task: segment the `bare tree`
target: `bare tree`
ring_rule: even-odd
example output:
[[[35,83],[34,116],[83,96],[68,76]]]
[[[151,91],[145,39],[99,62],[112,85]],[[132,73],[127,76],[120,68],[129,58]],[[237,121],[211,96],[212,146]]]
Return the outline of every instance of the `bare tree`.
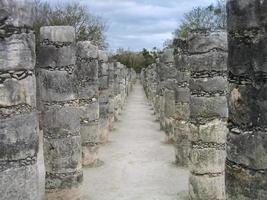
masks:
[[[47,2],[43,3],[39,0],[35,1],[36,14],[34,28],[37,34],[37,38],[39,35],[39,30],[41,26],[50,25],[65,25],[74,26],[78,42],[79,41],[84,40],[90,40],[94,44],[98,46],[103,49],[107,48],[108,45],[106,41],[105,33],[107,29],[107,22],[102,19],[101,17],[91,14],[86,6],[76,3],[61,4],[53,7]]]
[[[207,7],[198,7],[194,8],[190,11],[184,15],[184,18],[180,26],[175,30],[174,35],[177,38],[186,38],[191,30],[202,29],[212,30],[221,29],[225,29],[226,27],[226,1],[224,0],[218,0],[216,4],[217,5],[211,5]]]

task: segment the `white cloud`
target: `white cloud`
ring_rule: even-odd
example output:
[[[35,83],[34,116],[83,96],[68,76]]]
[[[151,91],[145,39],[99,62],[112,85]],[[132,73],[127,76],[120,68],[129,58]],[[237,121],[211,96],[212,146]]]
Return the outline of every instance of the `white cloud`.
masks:
[[[130,48],[135,50],[145,48],[153,48],[154,46],[161,47],[164,41],[172,37],[172,33],[182,19],[184,13],[196,6],[206,6],[216,1],[214,0],[80,0],[81,3],[86,5],[89,7],[90,11],[107,19],[109,24],[109,29],[106,35],[112,49],[115,49],[119,47]],[[77,2],[77,0],[58,0],[59,1],[73,1]],[[54,3],[56,0],[50,0]]]

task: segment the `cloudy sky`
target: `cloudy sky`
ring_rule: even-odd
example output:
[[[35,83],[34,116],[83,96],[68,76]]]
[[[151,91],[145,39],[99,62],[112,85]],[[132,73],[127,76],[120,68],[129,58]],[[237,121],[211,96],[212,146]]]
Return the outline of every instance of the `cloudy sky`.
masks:
[[[184,13],[196,6],[205,6],[215,2],[215,0],[80,0],[80,2],[87,5],[91,12],[104,18],[109,23],[109,28],[106,34],[111,49],[124,48],[129,48],[133,50],[138,50],[144,48],[162,47],[163,42],[172,37],[172,33],[177,27],[182,18]],[[74,1],[76,2],[79,0],[48,0],[54,3],[58,3],[70,1]]]

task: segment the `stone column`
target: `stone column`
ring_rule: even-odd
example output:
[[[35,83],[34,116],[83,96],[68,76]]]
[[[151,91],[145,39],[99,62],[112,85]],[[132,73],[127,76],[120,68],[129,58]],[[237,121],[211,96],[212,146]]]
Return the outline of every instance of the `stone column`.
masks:
[[[155,105],[155,101],[156,91],[158,83],[157,79],[156,66],[154,63],[146,68],[147,70],[147,76],[146,80],[147,82],[145,88],[144,86],[147,96],[148,100],[152,107],[156,110]]]
[[[190,92],[189,87],[190,73],[190,69],[186,62],[187,54],[186,41],[180,40],[175,42],[176,44],[175,63],[177,69],[176,86],[175,110],[175,120],[174,135],[175,157],[175,163],[179,166],[186,167],[188,166],[190,147],[190,143],[188,138],[190,133],[189,127],[190,113]]]
[[[35,200],[40,199],[39,192],[40,191],[38,180],[39,179],[37,162],[38,146],[38,139],[39,126],[36,108],[36,79],[34,74],[36,58],[35,51],[35,36],[32,30],[33,19],[33,1],[29,0],[13,1],[15,0],[0,0],[0,93],[0,194],[0,200],[11,200],[20,199]]]
[[[115,94],[114,90],[115,84],[115,69],[114,67],[115,63],[110,61],[108,64],[108,73],[109,91],[109,111],[108,109],[109,115],[109,131],[112,131],[114,127],[115,117]]]
[[[228,131],[227,126],[228,111],[226,95],[227,93],[227,34],[224,32],[193,32],[188,42],[188,48],[189,54],[188,59],[188,63],[191,69],[191,75],[189,87],[191,92],[190,109],[190,136],[191,146],[189,166],[191,174],[189,180],[189,199],[205,199],[209,200],[218,199],[225,199],[225,183],[224,179],[225,163],[225,145],[226,135]]]
[[[99,126],[99,133],[100,141],[103,145],[104,144],[108,142],[109,126],[109,78],[108,80],[109,73],[108,56],[107,52],[99,50],[99,75],[98,73],[99,79],[99,107],[100,111]]]
[[[75,33],[73,27],[65,26],[55,26],[53,27],[42,27],[40,31],[40,54],[38,60],[37,81],[40,101],[42,110],[43,120],[44,150],[46,177],[46,199],[54,200],[59,199],[70,200],[79,199],[79,186],[82,181],[82,169],[81,161],[82,155],[80,129],[80,114],[79,103],[77,100],[77,92],[74,86],[75,79],[74,72],[76,68]]]
[[[121,99],[121,103],[120,108],[121,106],[121,111],[122,111],[125,104],[126,98],[126,87],[127,89],[126,84],[126,66],[122,65],[121,64],[122,68],[120,70],[120,91]]]
[[[174,64],[174,49],[165,49],[160,57],[160,61],[159,66],[161,82],[162,91],[161,110],[161,120],[160,118],[162,130],[163,129],[165,131],[166,135],[166,141],[169,142],[173,142],[174,136],[174,129],[173,131],[174,123],[175,105],[176,87],[176,82],[177,70]]]
[[[229,133],[227,137],[226,183],[226,187],[227,199],[232,200],[240,199],[244,200],[257,199],[267,199],[267,136],[266,132],[267,122],[267,83],[267,65],[266,61],[267,51],[266,29],[267,19],[267,0],[245,0],[241,1],[235,0],[228,0],[227,6],[228,12],[228,30],[229,52],[228,68],[229,74],[229,96],[228,100],[229,106]]]
[[[115,99],[114,106],[114,113],[115,121],[117,121],[119,120],[119,116],[121,112],[122,106],[121,89],[120,85],[121,73],[122,64],[118,62],[116,62],[114,66],[115,77],[114,88]]]
[[[78,98],[81,111],[81,126],[82,152],[82,160],[83,166],[90,167],[94,167],[99,166],[102,162],[98,158],[99,142],[99,126],[98,128],[99,120],[99,91],[98,70],[99,66],[98,61],[98,48],[90,43],[88,40],[83,42],[77,42],[77,64],[76,62],[77,68],[75,72],[75,79],[77,91]]]

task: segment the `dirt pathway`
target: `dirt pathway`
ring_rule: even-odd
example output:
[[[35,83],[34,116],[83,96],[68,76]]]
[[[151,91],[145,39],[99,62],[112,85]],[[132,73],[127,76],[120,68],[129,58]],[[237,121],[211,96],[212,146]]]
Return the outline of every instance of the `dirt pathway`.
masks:
[[[101,148],[100,153],[100,158],[106,163],[98,168],[84,169],[84,180],[82,192],[83,194],[83,200],[180,200],[187,189],[188,177],[188,171],[183,169],[179,169],[172,163],[174,159],[174,149],[171,145],[163,144],[164,133],[159,130],[159,124],[155,120],[150,107],[147,102],[144,92],[139,82],[134,87],[134,89],[130,96],[126,107],[121,117],[121,121],[116,123],[116,130],[111,133],[109,143]]]

